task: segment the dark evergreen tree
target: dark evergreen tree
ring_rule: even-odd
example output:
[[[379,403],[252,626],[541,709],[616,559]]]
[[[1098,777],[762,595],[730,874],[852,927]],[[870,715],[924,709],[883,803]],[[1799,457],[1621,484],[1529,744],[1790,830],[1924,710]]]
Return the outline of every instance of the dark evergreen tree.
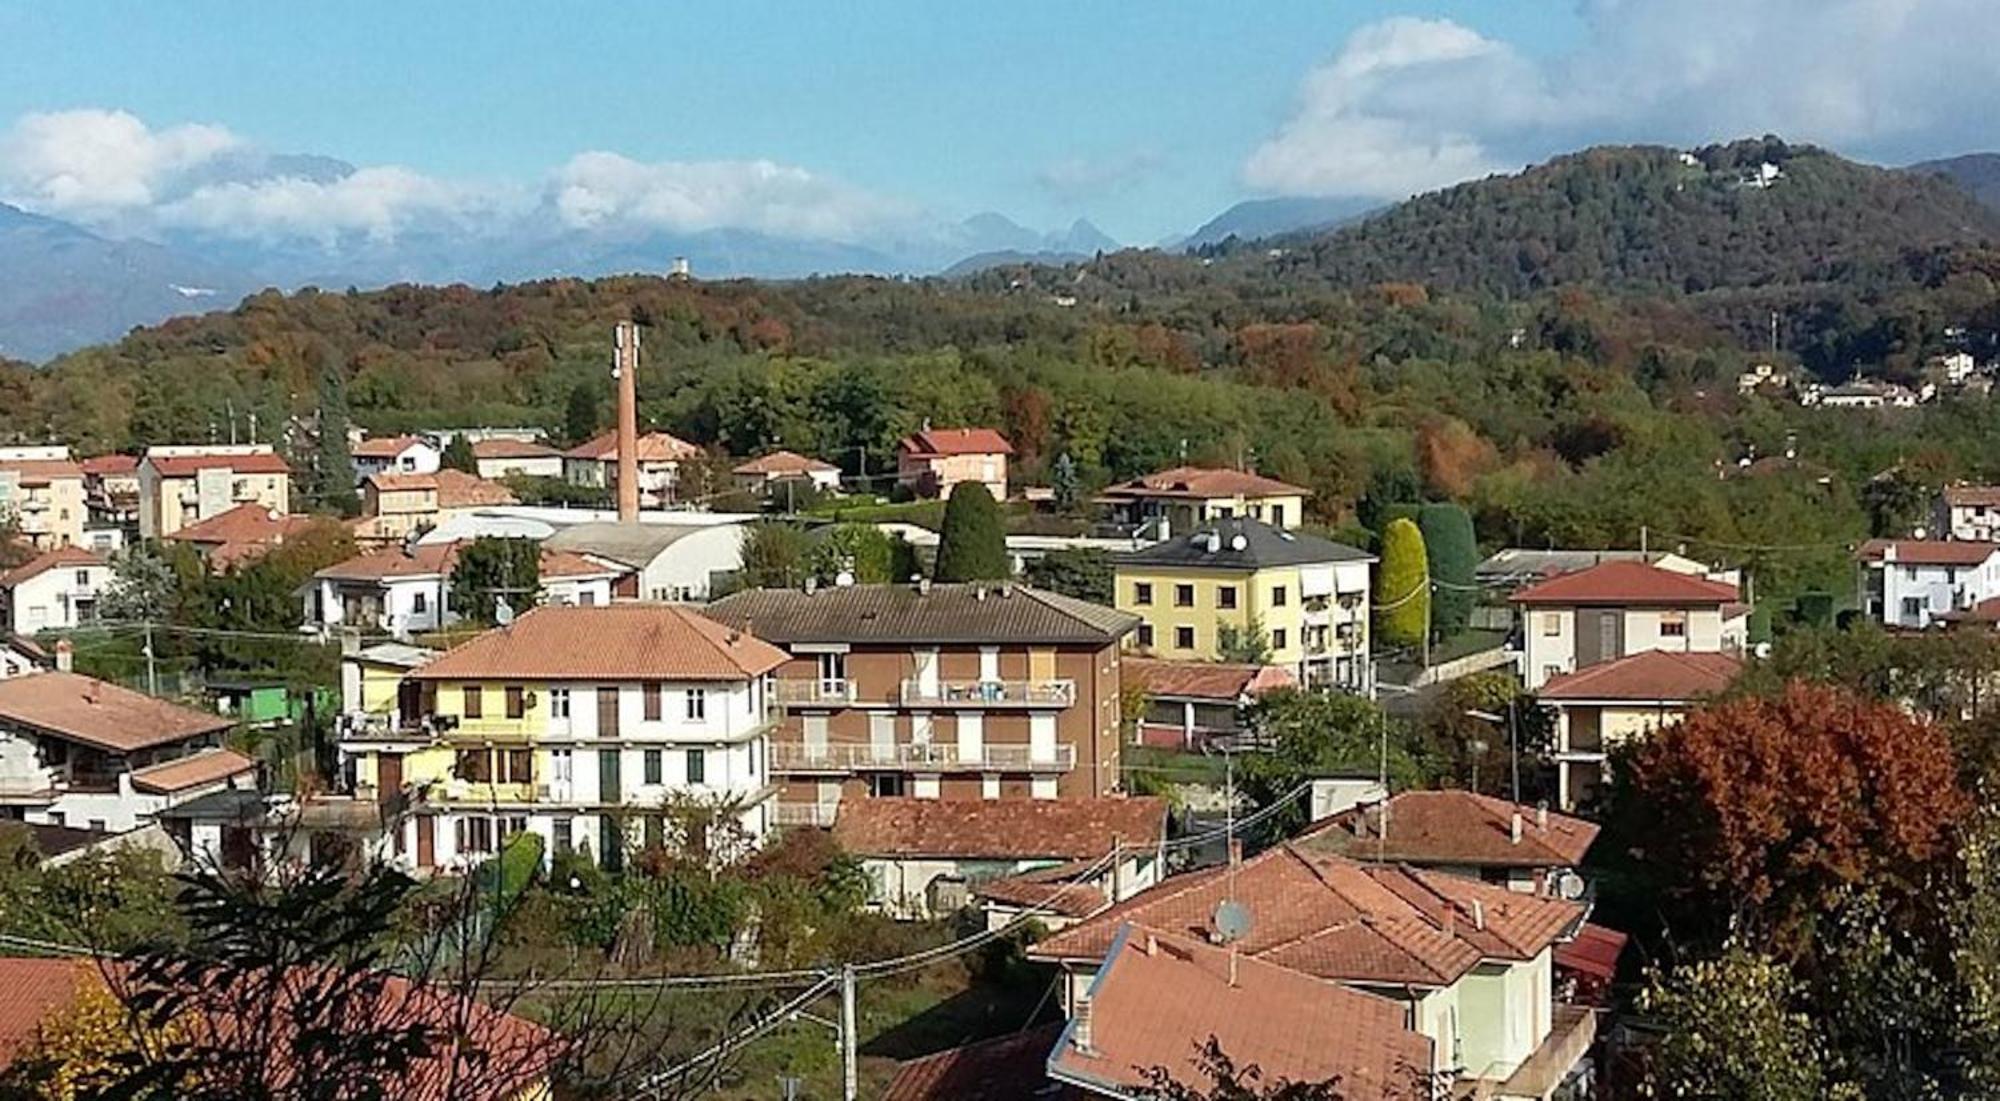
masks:
[[[346,516],[357,515],[360,510],[360,500],[356,487],[357,480],[348,434],[351,422],[346,398],[344,377],[339,367],[329,364],[322,369],[319,380],[317,437],[311,458],[305,497],[312,506]]]
[[[982,483],[967,481],[953,487],[945,510],[934,573],[936,580],[946,582],[1007,579],[1012,574],[1006,546],[1003,519],[998,505]]]
[[[1450,503],[1433,503],[1422,506],[1416,520],[1423,537],[1433,589],[1432,606],[1432,628],[1434,637],[1448,638],[1464,630],[1469,623],[1476,596],[1473,586],[1478,556],[1472,520],[1464,507]]]
[[[586,381],[577,384],[570,390],[564,412],[564,431],[569,443],[579,444],[593,438],[598,432],[602,423],[601,415],[603,386],[597,383]]]
[[[443,468],[456,470],[476,475],[478,471],[477,459],[471,444],[463,434],[455,434],[442,450],[440,462]]]
[[[539,595],[540,547],[533,539],[518,537],[487,537],[476,538],[461,550],[451,574],[450,591],[451,607],[460,617],[475,624],[490,625],[497,622],[499,603],[504,602],[516,615],[533,607]]]

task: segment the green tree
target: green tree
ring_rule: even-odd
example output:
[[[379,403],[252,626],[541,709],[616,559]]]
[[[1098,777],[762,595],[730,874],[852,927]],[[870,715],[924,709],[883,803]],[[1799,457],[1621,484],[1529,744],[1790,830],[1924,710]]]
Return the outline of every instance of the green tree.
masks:
[[[573,445],[588,441],[597,435],[602,424],[602,385],[592,381],[581,381],[571,388],[566,401],[563,424],[566,440]]]
[[[1378,620],[1377,635],[1388,646],[1413,647],[1424,643],[1430,620],[1430,590],[1425,539],[1417,524],[1408,519],[1400,518],[1388,522],[1383,532],[1378,582],[1375,592]]]
[[[1838,1080],[1830,1068],[1832,1058],[1816,1021],[1802,1009],[1799,985],[1782,962],[1733,942],[1717,957],[1652,971],[1638,1001],[1642,1012],[1664,1031],[1641,1089],[1644,1096],[1662,1098],[1728,1098],[1734,1101],[1819,1101],[1863,1096],[1852,1084]]]
[[[807,572],[824,584],[833,584],[842,571],[851,571],[854,582],[869,584],[902,580],[897,571],[908,564],[913,557],[902,539],[888,535],[873,525],[842,522],[818,534],[808,555]]]
[[[178,603],[181,575],[168,559],[161,545],[149,543],[133,543],[113,556],[111,582],[99,597],[98,612],[104,619],[130,621],[169,619]]]
[[[451,574],[449,590],[451,608],[462,618],[477,625],[491,625],[497,622],[499,602],[503,602],[517,615],[533,607],[540,596],[540,546],[530,538],[481,536],[461,548]]]
[[[738,588],[792,588],[801,585],[810,573],[813,548],[804,530],[795,524],[779,521],[763,521],[747,526],[742,537],[741,557],[742,566],[737,578]]]
[[[1433,585],[1432,608],[1432,630],[1435,637],[1449,638],[1464,630],[1469,623],[1477,594],[1474,590],[1474,577],[1478,562],[1477,545],[1471,516],[1463,506],[1452,503],[1424,504],[1418,512],[1417,521],[1425,546],[1429,575]]]
[[[1004,523],[998,506],[985,486],[980,482],[965,481],[954,485],[945,510],[934,572],[935,579],[942,582],[959,582],[980,580],[1004,580],[1012,575],[1005,541]]]
[[[1023,578],[1028,584],[1079,599],[1108,606],[1115,604],[1115,571],[1108,553],[1100,549],[1084,547],[1058,549],[1024,563]]]
[[[1877,537],[1896,538],[1908,537],[1918,526],[1925,524],[1934,491],[1900,466],[1872,477],[1861,489],[1861,503],[1867,514],[1870,534]]]
[[[1078,505],[1081,494],[1081,484],[1076,462],[1067,451],[1057,456],[1052,468],[1050,482],[1056,509],[1065,513],[1073,511]]]
[[[348,437],[351,422],[346,399],[343,373],[339,367],[329,363],[320,373],[316,441],[308,473],[306,497],[316,507],[345,516],[357,515],[360,509],[360,500],[356,487],[357,479]]]
[[[1267,665],[1271,659],[1270,638],[1260,617],[1252,614],[1244,625],[1224,623],[1218,627],[1217,645],[1220,661],[1257,665]]]
[[[1397,789],[1419,785],[1424,773],[1409,748],[1407,731],[1373,702],[1357,696],[1287,688],[1265,693],[1248,708],[1244,718],[1249,729],[1271,748],[1266,752],[1241,755],[1237,779],[1251,800],[1261,807],[1279,800],[1310,779],[1330,776],[1375,775],[1384,763],[1384,745],[1389,782]]]
[[[472,445],[462,433],[453,435],[442,451],[440,461],[443,468],[461,471],[470,474],[478,474],[478,463]]]

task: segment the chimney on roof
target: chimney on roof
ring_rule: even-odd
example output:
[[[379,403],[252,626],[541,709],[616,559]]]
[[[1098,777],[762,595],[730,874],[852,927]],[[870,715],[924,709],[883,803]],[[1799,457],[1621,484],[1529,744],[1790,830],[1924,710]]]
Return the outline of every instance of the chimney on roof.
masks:
[[[66,637],[57,641],[54,647],[54,655],[55,667],[58,671],[66,673],[73,671],[73,658],[74,646]]]
[[[617,384],[617,516],[620,523],[634,523],[638,520],[639,496],[637,451],[636,376],[639,358],[639,330],[635,323],[623,320],[615,328],[615,358],[613,371]]]
[[[1145,939],[1144,948],[1145,954],[1149,957],[1153,957],[1157,955],[1158,951],[1158,944],[1156,936],[1149,931]]]
[[[1085,1055],[1095,1055],[1092,1036],[1092,1007],[1090,997],[1086,994],[1077,997],[1073,1006],[1072,1015],[1071,1045],[1076,1052]]]
[[[805,577],[803,584],[803,590],[807,596],[815,595],[818,585],[818,579],[816,575],[809,575]]]
[[[1537,808],[1537,829],[1546,832],[1549,825],[1549,808],[1548,803],[1546,799],[1539,801]]]
[[[1483,901],[1475,899],[1472,903],[1472,914],[1475,930],[1484,931],[1485,927]]]
[[[926,577],[918,579],[916,587],[917,591],[920,596],[927,596],[931,590],[931,580]]]
[[[1519,845],[1523,836],[1523,816],[1517,808],[1512,815],[1511,822],[1511,843]]]

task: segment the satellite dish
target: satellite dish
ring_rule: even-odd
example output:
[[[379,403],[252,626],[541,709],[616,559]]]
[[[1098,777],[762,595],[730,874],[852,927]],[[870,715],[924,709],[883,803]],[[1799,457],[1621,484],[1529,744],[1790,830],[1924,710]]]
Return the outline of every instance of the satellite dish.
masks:
[[[1580,901],[1586,893],[1587,885],[1583,877],[1572,870],[1564,869],[1557,877],[1556,884],[1558,896],[1569,901]]]
[[[1231,548],[1236,551],[1244,551],[1247,547],[1247,538],[1244,534],[1238,533],[1233,536],[1230,541]]]
[[[1242,939],[1250,933],[1253,925],[1252,917],[1248,908],[1236,900],[1228,899],[1219,904],[1213,916],[1213,925],[1222,943],[1231,943]]]
[[[503,597],[496,597],[495,618],[496,624],[503,626],[511,624],[515,617],[515,613],[510,604]]]

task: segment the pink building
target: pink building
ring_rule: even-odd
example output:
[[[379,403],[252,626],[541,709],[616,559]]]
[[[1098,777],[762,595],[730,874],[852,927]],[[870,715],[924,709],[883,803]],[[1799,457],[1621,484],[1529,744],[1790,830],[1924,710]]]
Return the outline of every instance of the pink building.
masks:
[[[897,466],[898,484],[909,488],[920,497],[946,498],[959,482],[974,481],[983,483],[996,500],[1006,500],[1008,487],[1008,458],[1015,450],[1000,432],[986,428],[935,429],[927,427],[903,439],[897,444]]]

